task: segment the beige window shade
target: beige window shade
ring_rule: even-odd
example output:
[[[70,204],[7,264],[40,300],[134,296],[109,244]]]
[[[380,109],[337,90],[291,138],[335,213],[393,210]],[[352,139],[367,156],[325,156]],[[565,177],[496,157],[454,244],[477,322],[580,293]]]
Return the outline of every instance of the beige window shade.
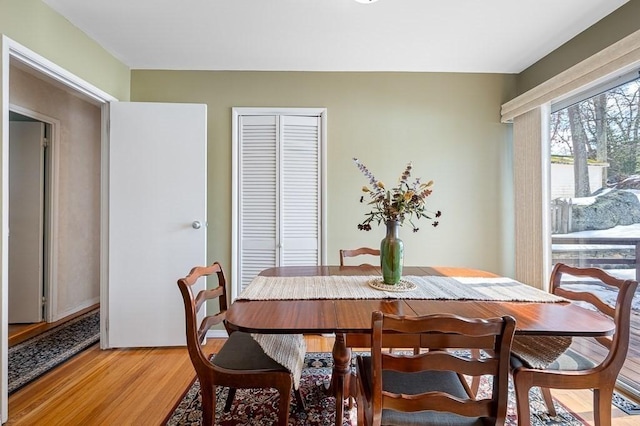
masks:
[[[513,122],[515,211],[515,279],[542,289],[546,288],[550,265],[549,188],[548,123],[551,103],[563,100],[627,73],[640,66],[640,30],[636,32],[514,99],[502,105],[502,122]]]
[[[502,122],[511,122],[516,117],[547,103],[559,101],[580,92],[585,91],[606,81],[627,73],[640,66],[640,30],[636,32],[570,68],[525,93],[502,105]]]

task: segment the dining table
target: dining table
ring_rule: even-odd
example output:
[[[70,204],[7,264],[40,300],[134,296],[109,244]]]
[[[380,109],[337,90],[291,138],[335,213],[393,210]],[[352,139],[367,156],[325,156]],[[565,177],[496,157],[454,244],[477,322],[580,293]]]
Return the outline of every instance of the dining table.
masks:
[[[385,291],[375,288],[376,278],[381,276],[381,268],[374,266],[322,266],[284,266],[265,269],[244,289],[228,308],[226,320],[229,329],[258,334],[336,334],[332,350],[333,362],[331,381],[326,390],[336,401],[336,424],[342,424],[345,397],[355,396],[351,365],[351,348],[369,347],[372,311],[381,311],[386,314],[413,316],[444,313],[473,318],[489,318],[510,315],[516,319],[516,336],[573,336],[594,337],[611,335],[615,328],[613,322],[591,310],[522,283],[490,272],[472,268],[424,266],[403,267],[403,281],[407,283],[416,282],[418,286],[417,290],[397,291]],[[389,347],[410,347],[414,344],[410,342],[402,346],[390,342]],[[485,297],[485,287],[498,291]],[[338,286],[347,285],[356,287],[343,291]],[[431,286],[440,288],[440,293],[431,291]],[[525,296],[509,296],[510,292]]]

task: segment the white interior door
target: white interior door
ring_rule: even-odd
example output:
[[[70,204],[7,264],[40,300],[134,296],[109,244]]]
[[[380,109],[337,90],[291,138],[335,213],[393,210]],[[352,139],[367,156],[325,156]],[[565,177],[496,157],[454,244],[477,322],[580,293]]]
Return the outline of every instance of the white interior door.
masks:
[[[109,230],[107,347],[145,347],[186,345],[183,302],[176,282],[196,265],[206,265],[206,105],[146,103],[112,103],[110,107],[109,162]]]
[[[9,299],[8,323],[36,323],[43,320],[43,200],[44,176],[44,122],[11,122],[9,132],[9,251],[8,255]]]

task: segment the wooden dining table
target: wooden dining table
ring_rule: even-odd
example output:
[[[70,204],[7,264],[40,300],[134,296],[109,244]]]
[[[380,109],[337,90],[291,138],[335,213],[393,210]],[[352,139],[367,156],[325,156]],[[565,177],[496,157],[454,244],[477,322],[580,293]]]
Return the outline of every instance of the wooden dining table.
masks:
[[[344,397],[353,396],[353,382],[351,378],[351,347],[369,347],[372,312],[377,311],[391,314],[413,316],[441,313],[451,313],[470,318],[487,318],[511,315],[516,319],[516,335],[545,336],[586,336],[593,337],[611,335],[614,330],[613,322],[597,313],[569,302],[518,302],[514,301],[405,299],[400,295],[394,298],[365,299],[237,300],[231,304],[226,314],[227,325],[232,329],[261,334],[313,334],[336,333],[332,353],[334,361],[330,386],[326,390],[336,398],[336,424],[342,424]],[[380,276],[379,267],[367,266],[297,266],[268,268],[259,274],[263,277],[323,277],[337,275]],[[456,267],[405,267],[402,274],[406,276],[474,277],[484,278],[501,278],[496,274],[476,269]],[[407,345],[394,347],[412,347]]]

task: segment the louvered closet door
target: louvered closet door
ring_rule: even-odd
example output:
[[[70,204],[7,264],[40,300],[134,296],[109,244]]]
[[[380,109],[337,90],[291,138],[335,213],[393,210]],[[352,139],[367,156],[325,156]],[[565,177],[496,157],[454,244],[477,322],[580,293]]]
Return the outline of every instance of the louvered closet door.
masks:
[[[238,182],[239,200],[238,252],[239,291],[245,288],[260,271],[273,266],[308,265],[318,265],[320,258],[320,205],[319,201],[320,187],[320,118],[313,116],[292,116],[288,115],[260,116],[239,116],[239,162],[240,170]]]
[[[277,223],[277,184],[277,155],[278,137],[276,116],[241,116],[240,121],[240,167],[239,186],[240,200],[239,243],[239,269],[241,276],[239,281],[242,290],[262,270],[276,265]]]
[[[319,253],[319,157],[319,117],[289,116],[280,116],[281,132],[281,159],[282,169],[281,216],[281,235],[280,266],[305,265],[318,265]]]

